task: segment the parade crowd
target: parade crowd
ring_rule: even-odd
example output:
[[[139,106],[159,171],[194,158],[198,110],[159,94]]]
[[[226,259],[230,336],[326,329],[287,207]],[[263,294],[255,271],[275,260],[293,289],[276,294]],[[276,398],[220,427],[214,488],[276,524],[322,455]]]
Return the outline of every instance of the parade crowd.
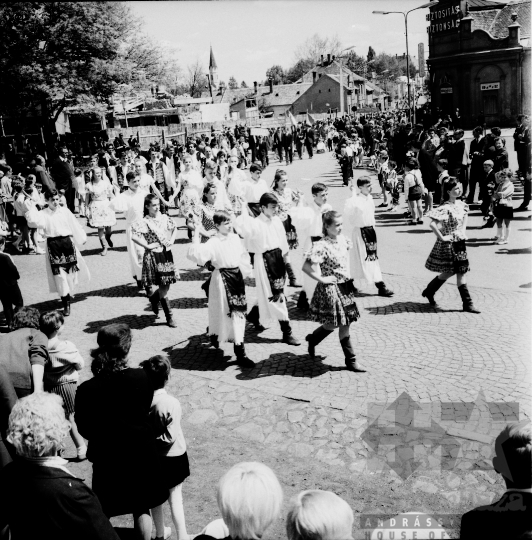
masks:
[[[168,357],[157,355],[132,368],[127,361],[133,334],[125,323],[101,327],[91,358],[92,378],[77,386],[84,360],[74,344],[60,336],[78,283],[90,281],[90,270],[80,251],[88,238],[82,223],[98,231],[102,257],[114,248],[113,233],[117,214],[124,214],[129,268],[141,295],[145,295],[156,318],[162,311],[170,328],[180,325],[167,300],[170,287],[179,282],[179,266],[171,250],[179,231],[174,216],[184,219],[189,241],[187,256],[207,277],[201,287],[208,298],[207,331],[212,348],[232,342],[237,363],[243,371],[255,367],[245,349],[246,331],[278,326],[282,342],[295,347],[301,344],[292,327],[286,299],[286,287],[301,289],[296,306],[318,325],[305,339],[309,357],[316,358],[318,346],[337,330],[347,370],[361,375],[366,371],[357,358],[350,336],[351,325],[361,318],[357,303],[360,286],[374,285],[379,296],[390,298],[394,293],[384,281],[380,266],[371,173],[378,175],[380,208],[397,213],[405,203],[404,218],[413,227],[427,219],[436,238],[425,267],[438,275],[419,294],[436,307],[435,293],[455,274],[464,313],[479,314],[468,289],[467,222],[470,205],[478,204],[489,228],[497,225],[496,244],[509,243],[513,213],[514,179],[524,184],[524,200],[517,210],[527,210],[530,200],[530,129],[527,117],[520,117],[514,137],[519,166],[515,179],[500,128],[475,128],[468,147],[462,128],[438,117],[433,125],[409,124],[402,113],[387,112],[370,117],[347,116],[330,121],[279,128],[258,136],[243,125],[189,139],[182,146],[175,140],[142,151],[134,137],[126,142],[121,135],[85,158],[64,145],[49,166],[41,155],[30,156],[26,163],[0,160],[0,295],[9,332],[0,337],[0,388],[6,405],[2,414],[0,494],[0,529],[10,527],[13,540],[41,536],[60,538],[118,538],[107,518],[132,513],[139,538],[150,539],[154,521],[157,539],[170,537],[161,508],[168,501],[179,540],[188,539],[183,503],[183,483],[190,474],[179,401],[164,390],[172,372]],[[283,490],[273,471],[260,463],[239,463],[222,476],[216,497],[222,518],[210,524],[196,538],[258,539],[279,516]],[[287,518],[288,539],[352,539],[353,513],[346,502],[329,491],[303,491],[292,501]],[[495,469],[503,475],[509,490],[497,504],[505,506],[517,492],[530,504],[531,429],[512,426],[505,429],[495,443]],[[294,188],[289,169],[294,159],[312,159],[315,153],[327,153],[337,161],[344,185],[352,191],[342,210],[328,204],[328,186],[316,181],[308,194]],[[42,313],[24,305],[14,254],[22,252],[43,255],[50,290],[61,299],[63,309]],[[529,530],[525,516],[503,516],[487,509],[468,512],[462,520],[462,538],[491,538],[494,531],[505,531],[505,539]],[[70,474],[60,453],[69,432],[80,460],[89,459],[93,465],[92,490]],[[248,307],[245,278],[254,277],[257,300]],[[276,168],[272,186],[260,177],[275,155]],[[35,508],[31,522],[27,518],[27,507]],[[366,171],[355,179],[355,170]]]

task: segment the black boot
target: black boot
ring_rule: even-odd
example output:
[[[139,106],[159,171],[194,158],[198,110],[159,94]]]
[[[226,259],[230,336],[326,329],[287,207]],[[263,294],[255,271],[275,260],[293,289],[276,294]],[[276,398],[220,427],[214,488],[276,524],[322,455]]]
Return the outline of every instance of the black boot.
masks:
[[[177,324],[173,317],[172,313],[168,305],[167,300],[166,298],[161,298],[160,301],[162,307],[165,314],[168,326],[172,328],[176,328]]]
[[[431,306],[436,307],[437,305],[436,300],[435,302],[434,296],[439,289],[445,282],[445,280],[442,280],[437,277],[430,282],[422,293],[422,296],[426,298],[429,302]]]
[[[462,299],[463,305],[463,311],[477,314],[481,313],[474,305],[470,295],[466,284],[465,284],[458,287],[459,292]]]
[[[310,307],[309,305],[308,298],[305,291],[301,291],[297,304],[297,308],[303,311],[308,311]]]
[[[152,309],[152,310],[158,319],[159,311],[159,300],[160,302],[159,290],[157,289],[150,297],[149,295],[149,299]]]
[[[286,270],[289,280],[289,286],[297,288],[299,288],[302,286],[297,280],[297,278],[292,267],[290,263],[285,263]]]
[[[289,321],[280,321],[279,320],[283,335],[282,341],[287,344],[295,346],[299,346],[301,344],[300,343],[297,339],[293,337],[292,332]]]
[[[145,285],[144,288],[147,298],[151,297],[153,294],[153,287],[152,289],[151,285]]]
[[[114,245],[111,239],[112,232],[106,232],[105,237],[110,248],[113,248],[114,246]]]
[[[254,325],[256,330],[260,331],[264,331],[265,329],[260,323],[259,310],[258,305],[255,305],[250,311],[247,315],[246,318],[249,323]]]
[[[332,333],[332,331],[326,329],[322,326],[320,326],[312,333],[306,336],[306,340],[308,343],[308,353],[311,359],[315,359],[315,347],[325,339],[328,335]]]
[[[139,280],[135,278],[138,290],[140,293],[143,289],[143,287],[142,280]]]
[[[66,316],[70,316],[70,296],[68,295],[61,297],[61,298],[63,306],[63,314],[66,318]]]
[[[348,370],[362,373],[367,371],[357,364],[356,357],[349,337],[346,337],[342,339],[341,338],[340,342],[344,355],[345,359],[345,363]]]
[[[255,363],[247,357],[244,343],[240,344],[234,344],[234,349],[235,355],[237,359],[236,362],[239,366],[247,368],[251,368],[255,366]]]
[[[383,282],[377,282],[375,284],[378,290],[378,295],[380,296],[389,297],[393,296],[394,292],[386,287],[386,284]]]
[[[212,275],[210,276],[209,276],[207,280],[203,283],[201,287],[204,292],[205,292],[207,299],[209,298],[209,289]]]
[[[219,349],[219,345],[218,336],[214,335],[209,336],[209,337],[211,345],[212,346],[217,349]],[[207,331],[208,333],[208,328]]]
[[[481,229],[487,228],[491,228],[495,225],[496,221],[494,217],[489,215],[488,220],[482,227],[481,225]]]

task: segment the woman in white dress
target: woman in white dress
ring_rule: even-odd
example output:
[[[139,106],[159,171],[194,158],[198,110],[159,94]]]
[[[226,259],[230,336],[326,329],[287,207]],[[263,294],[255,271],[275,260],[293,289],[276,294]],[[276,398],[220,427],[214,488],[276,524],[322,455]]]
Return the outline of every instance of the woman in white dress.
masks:
[[[111,227],[116,224],[116,219],[114,211],[110,205],[109,201],[114,195],[113,188],[109,181],[104,179],[100,168],[96,167],[91,170],[91,182],[86,185],[88,211],[89,215],[89,225],[98,229],[98,234],[102,248],[100,255],[105,256],[107,253],[108,246],[112,248],[113,244],[111,237],[112,232]]]
[[[204,181],[198,171],[193,168],[193,163],[192,158],[189,154],[185,154],[183,161],[184,165],[184,170],[179,174],[178,183],[182,189],[180,204],[181,214],[186,218],[191,214],[195,213],[195,208],[200,206],[202,198],[204,186]],[[191,234],[189,231],[189,238],[191,238]]]
[[[194,233],[193,242],[188,251],[188,258],[199,265],[205,265],[209,260],[214,268],[210,281],[208,310],[209,322],[209,334],[212,345],[218,348],[220,343],[233,342],[238,364],[243,367],[251,367],[255,365],[246,355],[244,344],[247,305],[246,301],[244,279],[252,273],[249,255],[245,249],[239,236],[232,232],[231,217],[229,213],[224,211],[216,211],[212,219],[218,232],[205,243],[200,243],[199,229]]]
[[[116,212],[124,212],[126,221],[126,243],[131,271],[134,278],[137,284],[139,291],[143,289],[142,272],[142,264],[144,253],[144,248],[133,240],[132,225],[139,220],[143,218],[143,211],[145,198],[147,193],[139,187],[140,176],[134,172],[128,172],[126,175],[126,181],[129,188],[112,200],[110,204],[111,208]],[[148,298],[153,292],[149,286],[144,284]]]
[[[241,183],[248,181],[245,174],[241,169],[238,168],[238,157],[231,155],[229,158],[226,179],[226,183],[229,196],[232,206],[234,214],[238,217],[243,211],[242,198],[240,194],[242,193]]]
[[[90,280],[90,273],[82,257],[78,247],[86,243],[87,237],[85,232],[69,209],[60,205],[60,195],[56,190],[46,191],[45,198],[49,207],[39,211],[34,203],[25,215],[27,220],[43,231],[46,241],[46,268],[50,292],[57,292],[63,302],[64,316],[69,316],[71,297],[78,282],[80,273],[88,280]]]

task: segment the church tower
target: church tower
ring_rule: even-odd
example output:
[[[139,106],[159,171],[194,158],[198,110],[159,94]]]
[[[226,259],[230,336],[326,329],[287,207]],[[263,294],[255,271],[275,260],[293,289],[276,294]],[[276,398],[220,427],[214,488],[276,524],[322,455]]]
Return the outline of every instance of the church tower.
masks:
[[[217,71],[217,65],[213,54],[212,45],[210,51],[209,74],[209,81],[210,85],[211,95],[214,95],[218,91],[219,87],[219,79]]]

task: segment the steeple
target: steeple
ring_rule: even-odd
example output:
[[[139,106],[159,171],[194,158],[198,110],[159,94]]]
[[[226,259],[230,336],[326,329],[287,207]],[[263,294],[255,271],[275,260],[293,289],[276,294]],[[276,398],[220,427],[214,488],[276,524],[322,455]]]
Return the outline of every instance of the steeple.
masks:
[[[214,56],[212,46],[210,48],[209,77],[211,97],[218,91],[219,85],[219,80],[217,70],[217,65]]]

